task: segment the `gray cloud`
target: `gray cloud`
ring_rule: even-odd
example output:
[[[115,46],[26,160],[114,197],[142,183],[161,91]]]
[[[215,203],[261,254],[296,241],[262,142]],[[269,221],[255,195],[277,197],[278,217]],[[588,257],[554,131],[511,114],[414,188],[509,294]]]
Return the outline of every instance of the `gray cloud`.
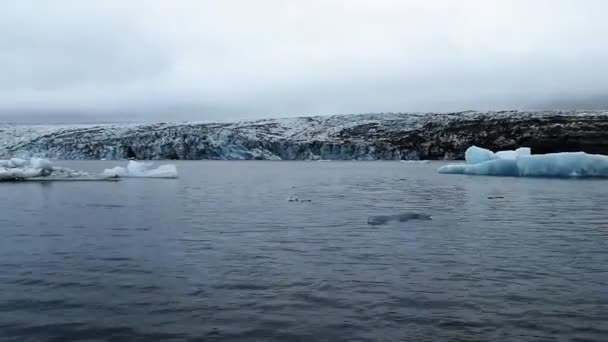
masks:
[[[110,0],[101,2],[24,0],[0,2],[0,119],[45,121],[164,120],[220,120],[260,117],[363,112],[440,111],[475,109],[601,107],[608,92],[608,47],[602,40],[608,33],[608,25],[603,18],[608,6],[603,0],[495,0],[373,0],[255,1],[238,0],[216,1],[130,1]]]

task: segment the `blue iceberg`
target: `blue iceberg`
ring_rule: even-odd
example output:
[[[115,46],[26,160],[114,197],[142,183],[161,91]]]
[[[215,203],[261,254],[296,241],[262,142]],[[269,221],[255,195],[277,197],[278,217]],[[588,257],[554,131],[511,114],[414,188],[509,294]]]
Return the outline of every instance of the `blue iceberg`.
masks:
[[[529,148],[520,148],[514,151],[506,151],[494,152],[474,146],[470,146],[465,153],[466,164],[452,164],[443,166],[438,169],[438,173],[453,174],[532,177],[608,177],[608,156],[589,154],[582,152],[571,152],[544,154],[532,155]]]

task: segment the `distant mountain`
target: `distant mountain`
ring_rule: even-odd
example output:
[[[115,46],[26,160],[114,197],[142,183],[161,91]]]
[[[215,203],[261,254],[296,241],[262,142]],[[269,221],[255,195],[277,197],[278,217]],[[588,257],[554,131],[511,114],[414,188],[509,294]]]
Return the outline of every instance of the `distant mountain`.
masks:
[[[456,113],[400,113],[345,115],[274,119],[229,123],[195,123],[52,125],[0,125],[0,158],[13,156],[28,157],[32,156],[62,159],[143,159],[298,160],[318,159],[353,160],[448,159],[461,159],[467,147],[473,144],[494,150],[515,148],[519,146],[531,146],[533,153],[572,151],[608,154],[608,111],[550,111],[528,112],[517,111],[487,112],[468,111]]]

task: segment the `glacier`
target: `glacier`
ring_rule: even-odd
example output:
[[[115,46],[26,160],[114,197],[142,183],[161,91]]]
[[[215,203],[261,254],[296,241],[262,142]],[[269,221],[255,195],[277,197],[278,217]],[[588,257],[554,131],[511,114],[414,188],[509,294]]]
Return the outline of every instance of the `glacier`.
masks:
[[[463,159],[467,148],[472,145],[484,146],[492,150],[512,150],[519,146],[528,146],[537,153],[568,152],[581,151],[598,154],[608,154],[608,112],[596,111],[515,111],[483,112],[468,111],[453,113],[389,113],[319,116],[216,123],[210,122],[38,125],[0,124],[0,159],[15,157],[26,159],[35,157],[65,160],[73,159],[110,160],[171,160],[180,159],[197,160],[201,159],[224,160],[422,160]]]
[[[608,177],[608,156],[581,152],[568,152],[531,155],[531,148],[520,148],[514,151],[500,151],[495,153],[489,150],[472,146],[465,151],[466,164],[451,164],[442,166],[438,169],[438,173],[453,174],[484,175],[497,176],[528,177]]]
[[[178,178],[178,174],[176,166],[172,164],[168,164],[162,165],[156,168],[152,168],[153,163],[139,162],[130,160],[126,167],[122,167],[118,166],[113,168],[104,170],[102,174],[109,177],[136,178]]]

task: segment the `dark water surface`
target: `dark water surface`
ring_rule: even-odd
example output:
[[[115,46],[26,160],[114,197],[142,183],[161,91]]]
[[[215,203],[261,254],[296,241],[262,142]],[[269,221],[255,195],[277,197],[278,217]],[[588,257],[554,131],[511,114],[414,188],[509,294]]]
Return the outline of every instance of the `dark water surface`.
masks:
[[[435,174],[438,164],[413,164],[394,162],[180,162],[178,180],[131,179],[113,183],[0,183],[0,341],[557,341],[608,341],[608,181],[474,177]],[[407,210],[433,215],[430,221],[391,222],[377,227],[366,224],[369,215],[393,215]],[[63,165],[99,171],[117,162],[70,162]],[[287,202],[289,194],[312,202]]]

